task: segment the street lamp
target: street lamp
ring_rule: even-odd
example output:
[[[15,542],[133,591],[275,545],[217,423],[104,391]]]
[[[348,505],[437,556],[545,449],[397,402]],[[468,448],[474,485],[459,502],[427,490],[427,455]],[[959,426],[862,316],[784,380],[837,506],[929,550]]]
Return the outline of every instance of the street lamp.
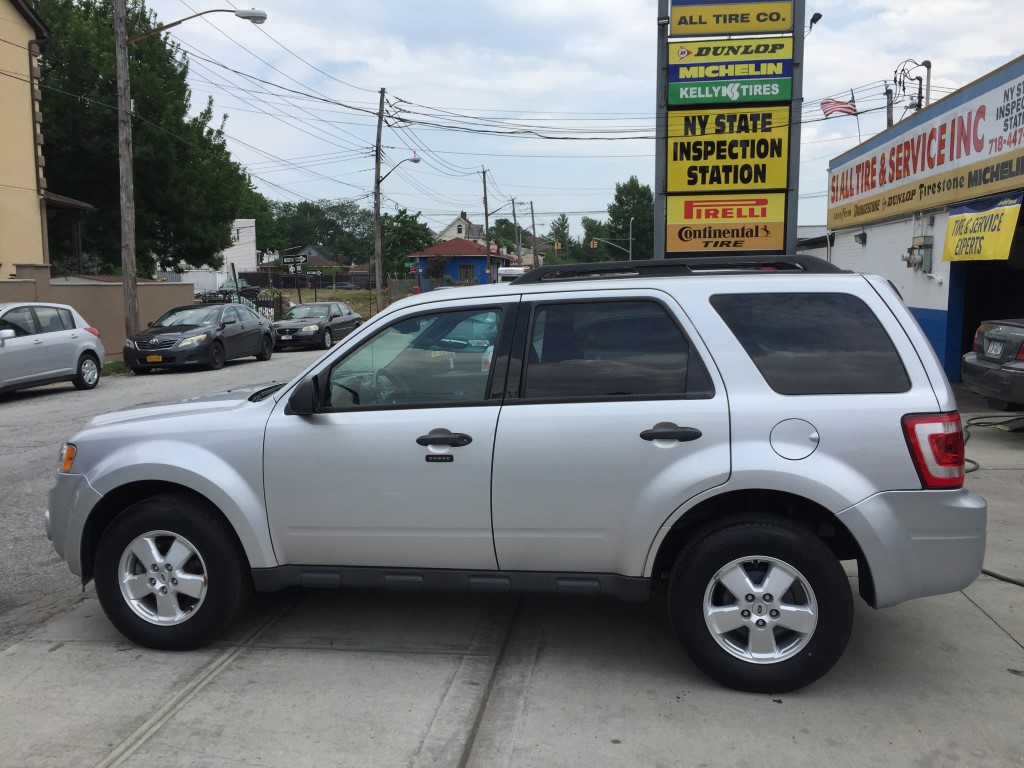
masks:
[[[131,118],[132,109],[127,48],[128,44],[175,26],[195,17],[216,12],[228,12],[256,24],[262,24],[268,16],[265,12],[254,9],[213,9],[194,14],[138,35],[127,38],[126,0],[112,0],[115,37],[116,71],[118,102],[118,140],[121,228],[121,257],[126,336],[131,336],[139,331],[138,300],[136,278],[135,219],[133,179],[133,152]]]
[[[412,157],[403,159],[393,166],[388,172],[381,176],[381,157],[379,135],[378,140],[375,164],[374,202],[374,258],[377,311],[381,311],[383,307],[383,296],[382,275],[383,269],[382,254],[381,209],[381,183],[404,162],[420,163],[420,159],[414,150]]]
[[[633,229],[634,217],[631,217],[629,223],[629,252],[629,261],[633,260],[632,259],[633,237]]]

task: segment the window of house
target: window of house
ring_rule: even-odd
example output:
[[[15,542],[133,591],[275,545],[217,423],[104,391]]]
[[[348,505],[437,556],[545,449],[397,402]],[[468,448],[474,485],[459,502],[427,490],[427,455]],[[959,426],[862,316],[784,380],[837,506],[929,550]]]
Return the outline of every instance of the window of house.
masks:
[[[475,278],[474,269],[472,265],[460,265],[459,269],[460,281],[465,282],[473,282]]]
[[[463,224],[462,226],[461,224],[457,226],[457,234],[461,235],[462,233],[463,235]]]

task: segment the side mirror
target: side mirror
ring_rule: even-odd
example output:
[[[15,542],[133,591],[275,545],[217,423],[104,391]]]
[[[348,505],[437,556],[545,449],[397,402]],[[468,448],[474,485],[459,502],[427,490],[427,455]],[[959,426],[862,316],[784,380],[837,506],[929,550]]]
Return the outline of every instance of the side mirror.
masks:
[[[222,325],[226,325],[235,324],[236,320],[232,318],[228,318],[228,319],[223,320]]]
[[[0,331],[0,347],[1,349],[4,345],[5,340],[10,339],[15,337],[15,331],[12,329],[4,329]]]
[[[320,412],[320,383],[318,374],[301,381],[289,397],[287,413],[293,415],[307,416]]]
[[[148,321],[147,323],[147,327],[152,327],[154,323],[154,321]]]

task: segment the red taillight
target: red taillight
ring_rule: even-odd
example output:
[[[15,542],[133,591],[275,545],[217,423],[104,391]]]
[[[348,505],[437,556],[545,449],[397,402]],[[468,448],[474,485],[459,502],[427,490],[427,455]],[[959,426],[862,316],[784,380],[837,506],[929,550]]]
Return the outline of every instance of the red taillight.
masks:
[[[903,417],[902,423],[907,443],[923,487],[927,489],[944,489],[963,487],[965,450],[959,412],[935,414],[910,414]]]
[[[91,327],[86,327],[84,330],[94,335],[98,338],[100,337],[100,333],[99,333],[98,329]]]
[[[982,351],[982,343],[983,327],[979,326],[974,336],[973,349],[975,352],[980,354]]]
[[[1024,342],[1022,342],[1014,359],[1017,361],[1024,361]]]

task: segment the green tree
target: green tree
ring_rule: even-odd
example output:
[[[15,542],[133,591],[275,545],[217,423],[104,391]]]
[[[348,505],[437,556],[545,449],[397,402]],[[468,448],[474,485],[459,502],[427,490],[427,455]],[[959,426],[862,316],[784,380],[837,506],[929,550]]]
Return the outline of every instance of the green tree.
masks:
[[[499,247],[505,248],[507,252],[515,254],[516,250],[516,228],[512,220],[505,218],[499,218],[493,222],[489,229],[488,233],[491,240],[498,243]]]
[[[355,202],[340,200],[320,200],[315,202],[287,203],[276,203],[272,205],[276,219],[276,225],[282,239],[288,242],[285,247],[314,244],[325,247],[336,253],[341,253],[350,264],[363,264],[372,260],[373,246],[372,213],[359,207]]]
[[[651,188],[639,182],[636,176],[631,176],[626,183],[616,183],[614,200],[607,208],[609,216],[607,226],[609,238],[627,248],[630,231],[630,219],[633,219],[633,244],[632,251],[634,259],[649,259],[653,257],[654,237],[654,200]]]
[[[549,226],[547,239],[561,246],[557,249],[553,247],[547,251],[545,258],[545,264],[566,263],[573,246],[573,241],[570,234],[570,225],[567,215],[563,213],[558,215]]]
[[[286,237],[275,214],[275,204],[257,191],[250,183],[244,195],[238,214],[238,218],[250,218],[255,219],[256,232],[256,249],[259,254],[279,253],[292,244]]]
[[[139,275],[145,275],[159,265],[173,267],[180,261],[193,265],[219,265],[219,253],[231,243],[231,222],[238,216],[249,184],[242,168],[233,161],[225,145],[222,125],[214,127],[212,106],[189,118],[188,58],[174,45],[155,35],[130,46],[130,72],[134,102],[133,125],[137,255]],[[41,45],[41,84],[48,181],[52,191],[88,202],[98,209],[83,222],[83,247],[111,273],[120,267],[120,219],[114,34],[110,6],[105,0],[38,0],[34,5],[53,33]],[[154,27],[156,19],[140,0],[128,0],[129,35]],[[53,243],[58,254],[64,242]]]
[[[420,214],[410,215],[406,209],[401,209],[395,214],[384,214],[381,219],[382,245],[382,258],[385,274],[404,275],[408,273],[405,263],[409,255],[427,248],[435,242],[434,234],[427,225],[419,220]]]

